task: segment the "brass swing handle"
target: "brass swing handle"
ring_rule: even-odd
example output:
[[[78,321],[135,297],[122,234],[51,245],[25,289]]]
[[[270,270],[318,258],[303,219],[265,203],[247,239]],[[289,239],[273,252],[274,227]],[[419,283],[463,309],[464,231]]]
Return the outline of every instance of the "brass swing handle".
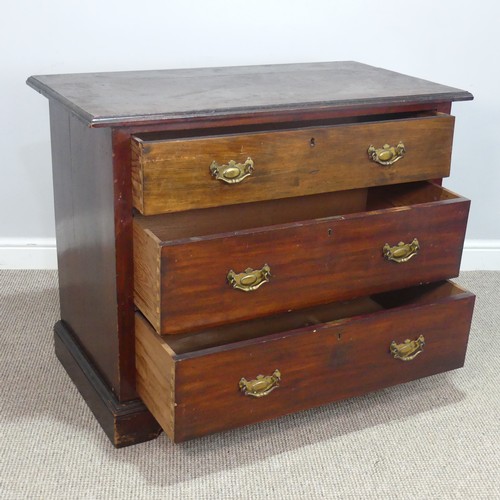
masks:
[[[399,242],[396,246],[391,246],[386,243],[383,248],[383,252],[384,256],[387,260],[392,261],[399,263],[403,263],[408,261],[418,253],[420,246],[417,238],[413,238],[415,239],[410,243]]]
[[[270,376],[258,375],[255,380],[248,381],[243,377],[239,382],[240,391],[246,396],[261,397],[266,396],[275,389],[279,387],[279,383],[281,379],[281,372],[277,369]]]
[[[404,143],[400,141],[396,146],[390,146],[389,144],[385,144],[380,148],[376,148],[372,145],[370,145],[367,151],[370,159],[375,162],[382,165],[387,166],[392,165],[400,159],[405,155],[406,151]]]
[[[390,351],[395,359],[399,359],[403,361],[411,361],[422,352],[425,345],[425,339],[423,335],[421,335],[415,340],[406,339],[403,343],[397,345],[395,341],[391,341],[390,347]]]
[[[253,270],[252,268],[248,268],[242,273],[236,273],[232,270],[229,271],[227,275],[227,281],[233,288],[248,292],[256,290],[265,283],[270,281],[271,274],[271,270],[268,264],[266,264],[259,270]]]
[[[214,160],[210,166],[210,174],[216,179],[228,184],[235,184],[240,182],[251,175],[254,169],[254,162],[249,156],[244,163],[237,163],[233,160],[230,160],[228,164],[220,165]]]

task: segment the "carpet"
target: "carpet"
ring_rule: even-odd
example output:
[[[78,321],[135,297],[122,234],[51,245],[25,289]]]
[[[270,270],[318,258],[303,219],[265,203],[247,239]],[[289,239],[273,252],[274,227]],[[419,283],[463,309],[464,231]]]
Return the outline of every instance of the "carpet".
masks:
[[[114,449],[53,354],[52,327],[59,316],[56,271],[15,271],[1,270],[0,275],[0,498],[11,499],[36,498],[53,499],[253,499],[480,499],[500,499],[500,357],[496,351],[500,343],[500,272],[464,272],[458,282],[478,295],[465,368],[260,424],[174,445],[162,434],[157,440],[118,450]]]

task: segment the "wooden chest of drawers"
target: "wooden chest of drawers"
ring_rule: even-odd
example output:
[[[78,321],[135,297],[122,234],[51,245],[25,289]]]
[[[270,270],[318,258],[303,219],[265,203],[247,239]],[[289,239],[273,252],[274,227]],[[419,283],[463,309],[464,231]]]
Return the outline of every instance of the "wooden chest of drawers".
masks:
[[[354,62],[272,66],[45,76],[31,77],[27,83],[49,98],[50,109],[61,308],[61,321],[54,326],[57,355],[115,446],[123,446],[154,438],[162,428],[175,442],[275,417],[463,366],[475,296],[446,280],[458,276],[470,201],[441,187],[441,179],[449,175],[454,123],[450,114],[452,101],[473,99],[467,92]]]

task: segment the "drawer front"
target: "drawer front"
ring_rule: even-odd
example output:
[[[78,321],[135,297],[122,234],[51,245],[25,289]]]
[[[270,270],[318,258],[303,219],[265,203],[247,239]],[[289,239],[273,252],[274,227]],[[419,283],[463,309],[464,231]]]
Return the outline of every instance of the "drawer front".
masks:
[[[355,396],[422,377],[461,367],[464,361],[474,299],[472,294],[463,291],[452,296],[363,315],[191,353],[176,355],[165,347],[166,341],[155,333],[142,317],[137,317],[138,392],[172,439],[179,441],[230,428],[249,424],[334,401]],[[258,381],[259,374],[265,377]]]
[[[132,172],[134,205],[140,212],[147,215],[306,195],[365,187],[445,177],[449,175],[454,122],[454,117],[446,115],[311,128],[160,141],[150,141],[136,137],[132,141]],[[377,163],[371,157],[379,161],[393,163],[389,165]],[[386,144],[395,149],[383,151]],[[399,147],[400,142],[404,145],[405,153]],[[368,150],[373,145],[370,157]]]
[[[149,238],[150,258],[138,243],[144,238],[144,230],[136,224],[136,303],[161,334],[180,333],[328,302],[454,277],[458,276],[469,205],[468,200],[457,198],[446,200],[302,222],[191,239],[175,244],[158,245],[153,238]],[[404,262],[389,261],[386,255],[389,246],[397,255],[399,241],[411,245],[417,238],[419,245],[416,254]],[[148,260],[150,271],[139,270]],[[255,273],[248,272],[244,273],[250,267]]]

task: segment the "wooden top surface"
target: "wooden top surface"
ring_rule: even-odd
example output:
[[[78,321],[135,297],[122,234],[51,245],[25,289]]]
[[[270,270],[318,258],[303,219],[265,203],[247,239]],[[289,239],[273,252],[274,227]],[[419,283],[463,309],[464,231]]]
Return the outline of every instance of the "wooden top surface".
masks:
[[[469,100],[473,97],[469,92],[352,61],[316,63],[170,70],[74,74],[31,76],[26,83],[50,99],[58,100],[92,126],[116,126],[184,119],[196,119],[277,111],[316,110],[327,108],[365,107],[386,105]]]

